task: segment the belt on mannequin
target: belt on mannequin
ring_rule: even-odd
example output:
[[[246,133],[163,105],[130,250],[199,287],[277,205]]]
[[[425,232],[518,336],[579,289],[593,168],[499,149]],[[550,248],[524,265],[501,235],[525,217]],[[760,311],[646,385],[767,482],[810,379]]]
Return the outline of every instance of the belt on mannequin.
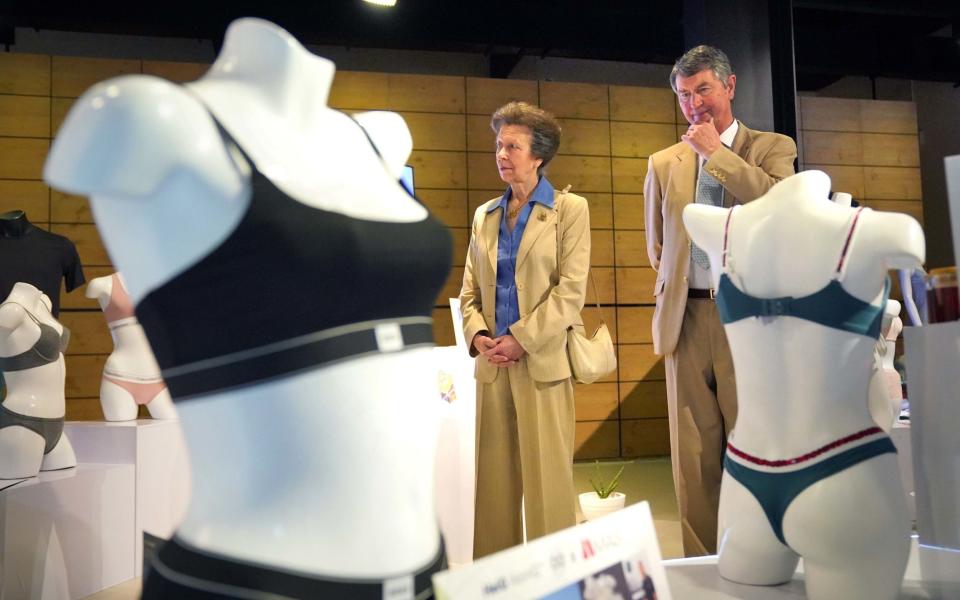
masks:
[[[716,290],[712,288],[708,289],[702,289],[690,288],[688,291],[688,299],[704,299],[715,300]]]

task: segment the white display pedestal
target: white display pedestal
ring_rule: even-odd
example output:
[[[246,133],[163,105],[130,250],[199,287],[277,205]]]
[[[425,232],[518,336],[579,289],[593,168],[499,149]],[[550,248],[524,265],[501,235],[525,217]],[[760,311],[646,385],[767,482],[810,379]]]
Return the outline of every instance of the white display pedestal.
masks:
[[[135,503],[135,470],[132,464],[81,464],[74,468],[45,472],[0,491],[0,598],[58,600],[81,598],[134,577],[139,565],[135,564]]]
[[[718,556],[712,556],[664,561],[667,578],[673,598],[680,600],[761,600],[806,599],[802,559],[791,582],[777,586],[755,586],[735,583],[725,580],[720,575],[717,566]],[[911,551],[903,583],[898,599],[932,599],[936,597],[925,590],[921,581],[920,562],[917,539],[915,535],[911,541]]]
[[[169,538],[184,516],[190,497],[190,475],[187,451],[179,422],[175,420],[146,420],[124,422],[67,422],[64,429],[72,443],[79,463],[105,463],[131,465],[135,468],[135,528],[133,532],[135,557],[135,577],[142,574],[142,533],[146,531],[160,537]]]

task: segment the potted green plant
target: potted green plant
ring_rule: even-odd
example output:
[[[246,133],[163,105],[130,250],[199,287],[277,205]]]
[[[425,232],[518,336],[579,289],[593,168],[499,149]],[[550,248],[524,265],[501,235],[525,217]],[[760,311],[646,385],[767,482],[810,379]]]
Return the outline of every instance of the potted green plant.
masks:
[[[579,501],[582,513],[587,520],[593,520],[624,507],[626,497],[623,493],[615,491],[621,480],[625,465],[621,465],[619,470],[609,481],[605,481],[601,474],[599,461],[595,461],[595,476],[590,478],[590,481],[593,491],[583,493],[579,495]]]

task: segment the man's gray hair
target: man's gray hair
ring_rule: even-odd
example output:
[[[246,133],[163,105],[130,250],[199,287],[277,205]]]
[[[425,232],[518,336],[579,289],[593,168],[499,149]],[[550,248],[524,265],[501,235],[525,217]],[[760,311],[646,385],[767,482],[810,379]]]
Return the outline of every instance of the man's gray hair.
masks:
[[[674,65],[669,78],[672,89],[677,92],[676,81],[677,76],[690,77],[706,69],[711,69],[726,88],[728,78],[733,72],[729,59],[722,50],[708,45],[699,45],[689,50],[678,59]]]

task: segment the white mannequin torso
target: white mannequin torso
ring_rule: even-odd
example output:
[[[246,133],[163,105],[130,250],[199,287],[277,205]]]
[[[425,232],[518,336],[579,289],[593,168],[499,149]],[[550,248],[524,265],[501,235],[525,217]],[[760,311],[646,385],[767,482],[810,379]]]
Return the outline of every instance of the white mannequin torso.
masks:
[[[44,176],[55,186],[90,196],[98,227],[136,302],[195,263],[229,235],[243,215],[250,199],[250,167],[237,151],[225,144],[199,97],[270,180],[295,201],[356,218],[392,222],[413,222],[425,219],[427,211],[407,195],[396,180],[413,144],[400,116],[382,113],[358,115],[384,158],[380,159],[355,121],[325,105],[334,65],[309,53],[279,27],[253,18],[232,23],[216,63],[204,77],[184,88],[148,77],[122,77],[91,88],[69,115],[48,158]],[[430,369],[429,348],[351,360],[232,392],[209,394],[177,406],[191,452],[194,498],[177,536],[201,550],[309,574],[372,578],[419,569],[436,555],[439,536],[433,509],[432,464],[438,413],[436,371]]]
[[[816,477],[789,500],[787,513],[779,519],[788,547],[776,539],[755,495],[725,470],[721,490],[719,528],[720,574],[735,581],[766,585],[779,583],[791,577],[799,555],[804,557],[808,595],[812,598],[894,598],[905,566],[909,544],[906,511],[895,455],[875,455],[833,474]],[[737,374],[739,416],[729,443],[739,451],[769,461],[794,459],[875,426],[868,409],[868,389],[875,364],[872,356],[877,339],[793,316],[748,317],[725,325]],[[784,180],[758,200],[735,210],[729,223],[726,272],[737,289],[758,298],[804,297],[822,290],[836,276],[846,294],[879,306],[886,272],[892,268],[912,268],[924,260],[923,233],[916,221],[905,215],[865,211],[860,214],[839,275],[837,271],[855,211],[828,201],[829,178],[821,172],[807,171]],[[684,210],[684,222],[692,240],[709,254],[717,282],[724,269],[721,263],[728,210],[692,205]],[[778,493],[788,494],[789,466],[777,471]],[[801,459],[799,466],[820,464],[819,459]],[[771,472],[769,467],[757,467],[754,472]],[[834,534],[843,530],[843,540]]]

